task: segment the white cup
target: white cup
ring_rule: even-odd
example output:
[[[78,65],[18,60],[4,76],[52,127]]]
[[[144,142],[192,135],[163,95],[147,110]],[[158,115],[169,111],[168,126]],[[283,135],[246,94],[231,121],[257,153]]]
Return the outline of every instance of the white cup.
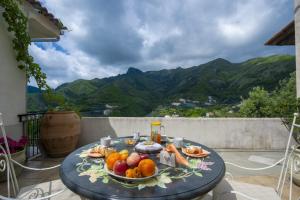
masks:
[[[161,135],[161,141],[166,142],[167,142],[167,135]]]
[[[105,137],[101,138],[100,142],[101,144],[101,146],[109,147],[111,143],[111,139],[108,135],[108,137]]]
[[[133,139],[138,140],[139,140],[140,136],[140,133],[139,132],[135,132],[133,136]]]
[[[177,148],[181,148],[183,145],[183,138],[179,137],[175,137],[177,138],[174,138],[173,142],[176,147]]]

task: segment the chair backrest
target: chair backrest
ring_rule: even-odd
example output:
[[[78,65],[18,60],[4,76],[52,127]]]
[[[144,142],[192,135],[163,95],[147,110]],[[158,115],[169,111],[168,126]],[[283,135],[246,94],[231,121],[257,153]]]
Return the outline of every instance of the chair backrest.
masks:
[[[282,197],[283,191],[284,186],[286,178],[288,173],[286,172],[290,171],[290,188],[289,199],[293,198],[292,197],[292,191],[293,173],[294,162],[293,151],[293,147],[291,153],[290,150],[291,141],[293,134],[295,126],[296,127],[300,128],[300,124],[298,124],[296,123],[298,116],[299,118],[299,113],[294,113],[294,117],[290,129],[288,141],[286,146],[284,160],[282,164],[281,170],[276,190],[280,197]],[[289,170],[290,166],[292,168]]]
[[[10,197],[10,186],[12,186],[13,192],[15,196],[18,194],[19,190],[18,182],[17,180],[15,171],[14,166],[11,160],[11,155],[8,142],[6,133],[4,125],[4,121],[2,115],[2,113],[0,113],[0,138],[3,138],[3,143],[1,144],[0,142],[0,151],[1,149],[2,153],[0,153],[0,172],[5,173],[6,170],[7,183],[7,187],[8,197]]]

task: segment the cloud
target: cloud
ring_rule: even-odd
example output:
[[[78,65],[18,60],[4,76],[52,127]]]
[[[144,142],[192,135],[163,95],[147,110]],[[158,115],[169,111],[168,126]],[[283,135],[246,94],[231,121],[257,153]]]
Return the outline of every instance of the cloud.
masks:
[[[48,75],[48,81],[51,86],[55,87],[61,83],[81,78],[87,79],[98,78],[124,73],[128,67],[136,67],[142,70],[155,70],[163,68],[170,68],[179,66],[186,67],[200,64],[215,58],[221,57],[236,62],[254,57],[280,53],[294,53],[294,47],[267,47],[262,44],[291,20],[293,16],[293,2],[285,0],[229,0],[187,0],[183,1],[179,0],[129,0],[119,1],[91,0],[87,1],[77,0],[43,0],[43,4],[56,16],[60,18],[71,31],[62,36],[60,41],[55,44],[32,44],[30,52]]]
[[[56,87],[65,82],[73,81],[75,77],[76,78],[90,79],[95,78],[95,75],[100,78],[114,75],[117,73],[119,73],[118,68],[108,67],[110,66],[105,67],[99,64],[98,60],[91,57],[81,51],[73,51],[70,55],[62,51],[59,51],[52,45],[47,44],[47,47],[40,47],[36,44],[32,44],[30,48],[30,52],[34,57],[36,62],[43,66],[43,70],[47,75],[48,79],[48,84],[53,87]]]

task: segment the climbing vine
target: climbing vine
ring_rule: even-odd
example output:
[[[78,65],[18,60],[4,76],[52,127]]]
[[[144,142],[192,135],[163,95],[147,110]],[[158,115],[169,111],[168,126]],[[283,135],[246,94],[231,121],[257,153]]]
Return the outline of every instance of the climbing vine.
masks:
[[[26,76],[29,82],[31,76],[34,78],[39,88],[44,89],[50,89],[46,82],[46,74],[42,72],[40,66],[36,63],[34,61],[33,57],[29,54],[28,49],[31,43],[31,39],[28,33],[27,24],[28,26],[28,20],[19,7],[17,0],[0,0],[0,6],[4,8],[3,16],[8,25],[7,30],[13,34],[13,47],[16,53],[16,60],[20,63],[18,67],[26,72]],[[21,0],[18,0],[20,4]]]

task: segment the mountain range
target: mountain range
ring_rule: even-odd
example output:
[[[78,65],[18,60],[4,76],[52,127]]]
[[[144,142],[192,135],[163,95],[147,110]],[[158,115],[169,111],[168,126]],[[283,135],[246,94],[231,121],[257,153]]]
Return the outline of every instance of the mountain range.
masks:
[[[66,101],[76,106],[81,112],[86,113],[97,111],[102,112],[108,105],[117,108],[110,114],[114,116],[146,116],[158,106],[163,105],[167,105],[181,98],[189,99],[203,103],[211,96],[216,100],[217,104],[225,104],[230,105],[239,103],[242,97],[246,98],[249,92],[253,87],[258,86],[264,87],[268,91],[274,90],[278,85],[279,81],[289,77],[290,73],[295,72],[295,57],[288,55],[273,55],[275,56],[261,57],[252,59],[238,63],[233,63],[227,60],[221,58],[213,60],[207,63],[187,68],[165,69],[157,71],[151,71],[143,72],[138,69],[129,67],[127,73],[107,78],[87,80],[80,79],[69,83],[65,83],[56,88],[55,92],[64,96]],[[39,90],[31,87],[28,90],[28,107],[30,111],[34,111],[46,109],[46,105]]]

